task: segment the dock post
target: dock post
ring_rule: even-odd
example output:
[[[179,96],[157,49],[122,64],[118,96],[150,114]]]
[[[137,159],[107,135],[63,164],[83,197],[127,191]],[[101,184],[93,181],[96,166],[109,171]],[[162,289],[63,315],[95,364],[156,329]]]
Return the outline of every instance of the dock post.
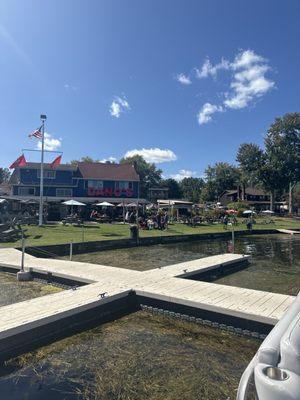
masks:
[[[71,241],[70,244],[70,252],[69,257],[70,261],[72,261],[73,247],[73,241]]]
[[[84,224],[82,224],[82,244],[84,241]]]
[[[25,253],[25,241],[23,229],[21,229],[21,237],[22,247],[21,262],[21,266],[20,270],[17,274],[17,280],[20,281],[27,281],[31,280],[31,276],[30,271],[25,271],[24,267]]]

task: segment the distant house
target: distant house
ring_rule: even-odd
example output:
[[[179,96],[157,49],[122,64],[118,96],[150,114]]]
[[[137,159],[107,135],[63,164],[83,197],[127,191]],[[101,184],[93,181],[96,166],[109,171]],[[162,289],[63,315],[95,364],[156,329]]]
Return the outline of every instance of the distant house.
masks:
[[[155,202],[159,199],[168,199],[168,194],[169,188],[163,187],[153,187],[148,189],[148,198],[151,202]]]
[[[0,196],[7,196],[11,194],[11,186],[8,182],[4,182],[0,184]]]
[[[253,207],[257,210],[265,210],[270,208],[270,194],[262,189],[252,187],[248,187],[243,191],[242,187],[238,187],[237,189],[226,190],[220,195],[219,200],[222,206],[226,206],[230,203],[240,201],[245,201],[249,207]],[[285,203],[276,201],[274,204],[275,210],[280,211],[280,207]]]

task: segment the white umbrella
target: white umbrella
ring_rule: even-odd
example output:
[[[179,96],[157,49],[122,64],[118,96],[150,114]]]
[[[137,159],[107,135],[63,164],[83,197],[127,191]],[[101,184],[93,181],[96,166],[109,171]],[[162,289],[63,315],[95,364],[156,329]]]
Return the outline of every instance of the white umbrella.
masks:
[[[65,201],[61,204],[64,204],[70,206],[85,206],[86,204],[80,202],[73,199]]]
[[[138,204],[136,202],[132,202],[132,203],[127,204],[127,207],[137,207]],[[138,205],[141,206],[141,204]]]
[[[268,210],[263,210],[262,213],[265,214],[270,214],[268,215],[273,214],[274,214],[274,211]]]
[[[73,206],[85,206],[86,204],[80,202],[73,199],[69,200],[68,200],[62,203],[63,204],[69,206],[71,206],[71,214],[73,214]]]
[[[101,206],[110,207],[112,206],[113,208],[114,204],[104,201],[105,202],[101,202],[94,205],[97,206]]]
[[[245,215],[255,214],[255,211],[251,210],[247,210],[242,213]]]

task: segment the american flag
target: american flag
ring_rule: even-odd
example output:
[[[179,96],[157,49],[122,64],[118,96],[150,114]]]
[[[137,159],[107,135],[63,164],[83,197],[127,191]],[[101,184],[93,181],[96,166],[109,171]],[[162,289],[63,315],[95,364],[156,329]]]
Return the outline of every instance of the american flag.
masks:
[[[41,126],[38,128],[33,132],[29,134],[30,139],[32,137],[34,137],[40,139],[42,139],[42,126]]]

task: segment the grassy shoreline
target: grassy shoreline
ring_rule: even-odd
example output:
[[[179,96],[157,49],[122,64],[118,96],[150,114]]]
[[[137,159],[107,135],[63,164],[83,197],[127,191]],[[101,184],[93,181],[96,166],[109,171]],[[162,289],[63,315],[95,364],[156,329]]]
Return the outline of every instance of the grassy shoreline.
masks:
[[[71,226],[63,226],[62,224],[46,225],[42,227],[34,226],[26,226],[26,246],[39,246],[70,243],[72,240],[74,243],[79,242],[99,241],[119,239],[128,239],[130,236],[129,226],[121,224],[98,224],[86,223],[83,227]],[[201,234],[208,234],[226,232],[222,224],[203,225],[192,227],[180,223],[170,224],[167,230],[162,231],[158,230],[140,230],[140,237],[154,237],[182,235]],[[271,224],[265,224],[262,219],[257,219],[257,223],[252,228],[256,230],[285,229],[300,229],[300,221],[279,217],[273,219],[275,223]],[[6,242],[0,243],[0,247],[20,247],[22,241],[18,240],[13,242]],[[242,224],[242,218],[234,228],[235,232],[247,230],[245,224]],[[230,231],[230,226],[227,231]]]

